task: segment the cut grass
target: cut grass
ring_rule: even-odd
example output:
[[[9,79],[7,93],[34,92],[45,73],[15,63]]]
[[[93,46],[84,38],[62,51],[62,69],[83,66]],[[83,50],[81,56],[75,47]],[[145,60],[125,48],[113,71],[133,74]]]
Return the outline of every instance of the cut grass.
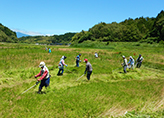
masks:
[[[58,47],[51,46],[52,52],[50,55],[44,50],[44,46],[7,44],[0,45],[2,50],[0,50],[0,95],[3,97],[0,97],[0,116],[2,117],[48,117],[100,117],[150,117],[148,116],[157,117],[164,117],[164,102],[163,95],[164,87],[163,89],[164,78],[162,61],[163,53],[161,53],[162,49],[159,47],[154,47],[150,46],[144,47],[128,45],[125,49],[124,43],[114,43],[110,45],[115,45],[115,48],[111,49],[103,49]],[[43,92],[47,94],[35,94],[39,87],[37,86],[33,88],[22,95],[20,94],[36,83],[34,76],[41,70],[37,67],[41,61],[45,61],[46,64],[50,71],[51,76],[50,83],[50,88],[47,89],[43,88]],[[140,69],[136,68],[133,70],[128,70],[127,74],[122,73],[124,68],[121,68],[122,59],[121,55],[125,55],[127,57],[134,54],[134,51],[137,55],[132,56],[136,59],[139,53],[142,53],[144,58],[143,64]],[[88,82],[85,76],[76,81],[84,72],[85,68],[85,63],[81,63],[79,68],[75,67],[75,57],[80,53],[82,54],[81,59],[87,58],[91,63],[93,67],[93,73],[91,76],[91,80]],[[68,66],[65,70],[63,76],[57,76],[58,69],[57,66],[62,55],[68,56],[65,61]],[[99,58],[94,58],[94,53],[96,50],[99,54]],[[154,55],[158,55],[159,58],[154,58]]]
[[[24,114],[24,115],[38,117],[49,117],[47,116],[53,117],[53,115],[60,117],[72,117],[70,116],[79,117],[87,117],[91,116],[95,117],[101,115],[106,117],[111,116],[107,112],[114,108],[125,110],[132,110],[132,109],[140,111],[149,112],[154,112],[154,108],[156,104],[151,103],[157,103],[159,99],[161,99],[160,95],[162,94],[162,91],[164,80],[153,80],[132,80],[128,81],[108,82],[101,82],[103,81],[95,82],[87,82],[87,84],[84,82],[79,85],[72,87],[67,87],[67,89],[59,89],[51,88],[51,91],[47,92],[47,94],[38,95],[31,91],[23,95],[15,96],[18,94],[13,91],[17,91],[24,86],[16,87],[16,86],[11,89],[7,88],[3,90],[3,96],[1,99],[2,104],[7,111],[11,109],[15,110],[9,112],[12,114],[7,114],[2,109],[1,114],[5,114],[5,117],[18,117]],[[50,114],[39,114],[46,111]],[[113,115],[113,116],[117,116],[117,110]],[[48,107],[47,109],[43,109],[44,105]],[[34,112],[38,108],[40,112]],[[158,106],[158,110],[162,106]],[[156,86],[153,85],[156,84]]]

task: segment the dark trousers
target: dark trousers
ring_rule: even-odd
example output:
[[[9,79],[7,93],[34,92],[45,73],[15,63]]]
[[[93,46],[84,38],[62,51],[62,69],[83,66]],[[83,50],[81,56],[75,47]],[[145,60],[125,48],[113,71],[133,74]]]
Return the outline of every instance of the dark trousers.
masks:
[[[40,92],[44,86],[47,87],[49,86],[50,80],[50,76],[49,78],[41,80],[41,81],[39,88]]]
[[[64,69],[59,69],[57,76],[58,75],[62,75],[64,71]],[[62,71],[62,72],[61,73],[61,71]]]
[[[137,62],[137,63],[136,67],[139,68],[141,67],[142,62]]]
[[[92,73],[92,71],[88,71],[87,74],[87,79],[90,80],[90,77]]]
[[[79,60],[76,60],[76,67],[79,67]]]

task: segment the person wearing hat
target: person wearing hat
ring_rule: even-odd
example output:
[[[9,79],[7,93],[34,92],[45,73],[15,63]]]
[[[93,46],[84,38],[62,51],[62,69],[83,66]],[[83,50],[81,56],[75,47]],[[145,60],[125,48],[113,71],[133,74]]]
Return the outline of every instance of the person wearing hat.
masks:
[[[63,75],[64,70],[64,66],[68,67],[67,66],[67,64],[65,64],[64,60],[68,57],[62,56],[61,60],[60,61],[58,66],[59,70],[57,75]],[[61,71],[62,71],[62,72],[61,73]]]
[[[92,65],[91,65],[89,61],[88,63],[88,59],[84,59],[84,61],[86,64],[86,68],[84,72],[85,75],[87,71],[87,79],[90,80],[90,77],[92,73],[93,68],[92,70]]]
[[[137,62],[136,67],[139,68],[140,68],[143,60],[143,58],[140,53],[139,56],[136,61]]]
[[[123,60],[124,60],[122,64],[124,73],[127,73],[126,68],[127,70],[127,64],[128,66],[127,62],[127,58],[126,60],[125,56],[122,56]]]
[[[98,57],[98,53],[96,51],[95,54],[94,54],[97,59]]]
[[[81,54],[80,54],[75,58],[76,60],[76,67],[79,67],[79,62],[81,62],[80,58],[81,56]]]
[[[135,62],[132,56],[130,56],[129,59],[128,65],[130,65],[129,70],[131,67],[133,71],[134,66],[134,62]]]
[[[40,77],[38,76],[42,76],[38,79],[37,80],[36,84],[38,84],[40,80],[42,82],[40,83],[38,93],[41,93],[42,88],[45,86],[47,88],[48,87],[50,82],[50,78],[49,71],[44,62],[40,62],[39,68],[40,66],[41,70],[39,74],[35,75],[35,78]]]

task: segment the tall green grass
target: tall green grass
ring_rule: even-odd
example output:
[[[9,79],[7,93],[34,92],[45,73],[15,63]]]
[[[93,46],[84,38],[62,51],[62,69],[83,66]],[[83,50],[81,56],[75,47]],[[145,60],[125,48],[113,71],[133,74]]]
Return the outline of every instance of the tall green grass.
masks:
[[[52,50],[51,55],[45,50],[45,46],[40,45],[14,44],[0,44],[0,111],[0,115],[2,118],[11,117],[71,117],[114,117],[164,117],[164,112],[163,85],[164,81],[163,66],[164,53],[162,48],[156,44],[150,45],[143,44],[137,45],[134,43],[110,43],[107,45],[99,43],[99,47],[82,48],[62,46],[49,46]],[[38,86],[35,87],[23,94],[20,94],[35,84],[36,80],[34,77],[40,70],[38,66],[41,61],[45,61],[46,64],[50,71],[51,76],[50,85],[48,89],[43,88],[43,94],[37,94]],[[124,74],[121,67],[122,59],[122,55],[125,55],[127,59],[132,55],[136,60],[139,54],[142,54],[144,58],[143,64],[140,69],[128,70],[128,74]],[[85,76],[76,81],[84,72],[85,68],[85,63],[81,62],[79,68],[75,67],[75,57],[80,53],[82,54],[81,58],[82,62],[86,57],[93,66],[93,73],[91,76],[91,80],[88,82]],[[60,59],[64,54],[67,58],[64,62],[69,65],[65,70],[63,76],[57,76],[58,69],[57,66]],[[94,52],[98,52],[99,58],[94,57]]]

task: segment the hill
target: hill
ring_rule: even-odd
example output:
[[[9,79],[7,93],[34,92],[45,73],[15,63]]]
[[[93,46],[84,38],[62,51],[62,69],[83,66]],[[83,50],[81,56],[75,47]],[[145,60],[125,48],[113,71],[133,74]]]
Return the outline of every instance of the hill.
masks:
[[[134,19],[129,18],[124,21],[119,23],[113,22],[109,24],[107,24],[104,22],[97,24],[91,28],[87,31],[83,31],[83,30],[79,33],[78,33],[73,37],[71,42],[74,43],[81,43],[87,40],[93,41],[108,42],[136,42],[138,41],[151,43],[156,42],[164,41],[164,11],[162,10],[157,16],[156,18],[147,18],[149,17],[144,18],[142,17]]]
[[[47,44],[53,44],[51,45],[56,44],[68,44],[72,39],[72,37],[77,33],[66,33],[62,35],[45,36],[31,36],[23,37],[19,38],[19,42],[24,43],[31,43],[36,44],[34,43]]]
[[[0,42],[10,42],[14,43],[18,42],[18,37],[17,39],[16,33],[9,29],[8,27],[4,26],[0,23]]]

